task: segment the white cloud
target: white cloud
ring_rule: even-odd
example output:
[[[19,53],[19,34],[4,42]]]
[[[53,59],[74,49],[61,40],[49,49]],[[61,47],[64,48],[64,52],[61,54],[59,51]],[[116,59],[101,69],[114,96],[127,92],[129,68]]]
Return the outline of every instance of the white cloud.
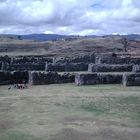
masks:
[[[31,33],[47,33],[70,34],[79,34],[83,35],[90,34],[108,34],[119,33],[123,34],[130,33],[140,33],[140,26],[139,28],[140,20],[140,2],[137,0],[82,0],[84,1],[78,0],[29,0],[31,1],[25,0],[0,0],[0,33],[28,34]]]

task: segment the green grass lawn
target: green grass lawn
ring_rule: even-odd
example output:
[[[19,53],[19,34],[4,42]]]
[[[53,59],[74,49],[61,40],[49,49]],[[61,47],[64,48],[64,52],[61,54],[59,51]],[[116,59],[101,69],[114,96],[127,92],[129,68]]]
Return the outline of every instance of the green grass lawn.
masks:
[[[132,140],[138,140],[140,136],[140,87],[124,87],[121,85],[107,85],[85,86],[76,86],[73,84],[53,84],[55,85],[37,86],[32,86],[27,89],[21,90],[14,89],[12,90],[8,90],[8,86],[1,86],[0,89],[0,140],[94,140],[125,140],[123,139]]]

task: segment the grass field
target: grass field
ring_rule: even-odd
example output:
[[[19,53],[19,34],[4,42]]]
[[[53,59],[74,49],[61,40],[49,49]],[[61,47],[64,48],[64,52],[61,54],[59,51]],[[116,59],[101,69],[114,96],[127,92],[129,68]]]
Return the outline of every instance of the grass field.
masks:
[[[0,89],[0,140],[139,140],[140,138],[140,87],[124,87],[121,85],[110,85],[88,86],[76,86],[73,84],[53,84],[55,85],[37,86],[32,86],[27,89],[21,90],[16,89],[8,90],[8,86],[1,86]]]

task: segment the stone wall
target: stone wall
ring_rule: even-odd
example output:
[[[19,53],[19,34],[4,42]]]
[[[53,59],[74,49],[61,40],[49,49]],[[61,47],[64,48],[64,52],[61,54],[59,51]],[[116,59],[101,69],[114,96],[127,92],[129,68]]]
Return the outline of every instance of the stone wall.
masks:
[[[0,62],[0,70],[2,70],[2,66],[3,62]]]
[[[26,83],[28,82],[28,76],[29,78],[28,73],[27,71],[22,72],[18,71],[20,72],[16,71],[12,72],[2,72],[1,70],[0,75],[0,85],[6,85],[10,84],[23,83],[23,82]]]
[[[29,78],[29,74],[28,71],[15,71],[11,72],[12,74],[13,83],[28,83]]]
[[[103,74],[91,73],[89,74],[76,74],[75,77],[75,81],[76,85],[88,85],[103,84],[118,84],[122,83],[122,74]]]
[[[95,63],[95,55],[93,54],[89,54],[87,55],[83,55],[75,57],[68,57],[56,58],[54,59],[54,63]]]
[[[10,65],[11,61],[11,57],[10,57],[6,55],[7,56],[0,56],[0,62],[2,62],[9,63]]]
[[[128,72],[132,71],[132,69],[133,65],[123,64],[124,65],[120,64],[122,65],[118,64],[89,64],[88,67],[88,71],[91,72],[123,72],[127,71]]]
[[[84,63],[58,63],[52,64],[48,63],[50,64],[46,63],[46,66],[45,71],[51,71],[64,72],[69,71],[67,72],[76,71],[87,71],[88,69],[88,64]]]
[[[43,56],[23,56],[19,57],[13,57],[12,60],[12,64],[20,64],[33,63],[37,63],[42,64],[43,62],[43,64],[47,62],[50,63],[54,62],[53,61],[53,60],[54,59]]]
[[[122,74],[98,74],[98,79],[99,77],[98,84],[121,84],[122,82]]]
[[[137,72],[135,73],[140,72],[140,65],[134,65],[133,68],[132,72],[133,70],[134,73]]]
[[[123,75],[123,79],[122,82],[123,80],[123,85],[126,86],[140,86],[140,73],[134,73],[130,74],[125,74]]]
[[[1,70],[0,75],[0,85],[4,85],[13,84],[12,74],[9,72],[2,72]]]
[[[27,63],[23,64],[5,64],[3,71],[20,71],[31,70],[40,71],[44,71],[45,69],[45,63],[43,64]]]
[[[75,74],[73,73],[62,73],[64,74],[59,74],[59,78],[58,83],[74,83],[75,79]]]
[[[98,83],[96,82],[100,79],[98,79],[98,75],[96,73],[92,74],[81,74],[77,73],[75,76],[75,81],[76,85],[79,85],[77,86],[82,85],[94,85]]]
[[[45,85],[59,83],[73,83],[75,78],[74,74],[67,73],[61,74],[56,73],[58,72],[38,72],[33,71],[29,72],[29,84],[34,85]]]
[[[140,58],[135,58],[127,57],[123,58],[115,57],[117,58],[113,57],[101,57],[100,59],[100,63],[103,64],[103,63],[108,64],[140,64]]]

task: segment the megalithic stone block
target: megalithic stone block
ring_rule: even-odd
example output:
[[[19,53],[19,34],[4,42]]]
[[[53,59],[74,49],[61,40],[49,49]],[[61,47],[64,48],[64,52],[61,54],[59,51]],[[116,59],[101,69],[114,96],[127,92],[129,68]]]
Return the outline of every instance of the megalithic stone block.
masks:
[[[140,73],[134,73],[130,74],[125,74],[123,75],[123,79],[122,82],[123,80],[123,85],[126,86],[140,86]]]
[[[65,72],[80,71],[87,71],[88,69],[88,64],[84,63],[56,63],[50,64],[52,63],[46,63],[45,71],[52,71],[61,72]]]
[[[134,65],[133,68],[132,72],[133,70],[134,74],[136,71],[136,73],[140,73],[140,65]]]
[[[75,81],[76,85],[93,85],[97,84],[99,79],[98,80],[98,75],[96,73],[92,74],[81,74],[77,73],[75,76]]]
[[[95,73],[82,74],[79,73],[75,75],[75,81],[76,85],[88,85],[103,84],[121,84],[122,82],[122,74],[104,74],[98,73],[99,74]]]
[[[74,83],[75,75],[73,74],[67,73],[61,74],[56,73],[58,72],[47,72],[43,71],[45,72],[41,71],[43,72],[31,71],[29,73],[29,84],[32,85],[46,85],[50,84],[63,83]]]
[[[14,71],[10,72],[0,71],[0,85],[6,85],[18,83],[24,83],[22,82],[27,83],[28,81],[28,76],[29,78],[28,73],[27,71],[21,71],[23,72],[19,71]]]
[[[29,70],[40,71],[44,71],[45,69],[45,62],[44,64],[32,63],[34,64],[30,63],[26,63],[24,64],[7,64],[5,68],[3,69],[6,71],[22,71]]]
[[[89,64],[88,67],[88,71],[91,72],[131,72],[133,67],[133,65],[123,64],[124,65],[120,64]]]
[[[123,58],[115,57],[117,58],[111,57],[101,57],[100,62],[102,64],[140,64],[140,57],[138,58],[125,57]]]

